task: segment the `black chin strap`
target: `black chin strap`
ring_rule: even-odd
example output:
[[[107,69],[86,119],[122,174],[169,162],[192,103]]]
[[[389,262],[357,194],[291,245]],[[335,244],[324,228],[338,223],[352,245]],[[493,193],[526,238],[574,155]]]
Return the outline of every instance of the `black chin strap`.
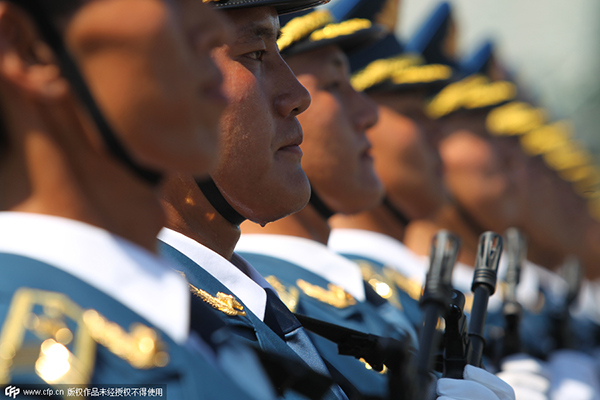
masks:
[[[398,221],[403,227],[406,227],[410,222],[410,221],[406,215],[393,205],[387,196],[385,196],[383,200],[383,204],[388,210]]]
[[[226,200],[216,185],[212,178],[209,178],[205,180],[195,180],[198,186],[206,198],[216,211],[232,225],[238,226],[247,219],[237,212]]]
[[[77,66],[65,47],[61,37],[56,29],[46,15],[43,5],[44,1],[30,0],[28,1],[18,1],[14,3],[26,9],[35,22],[44,40],[53,51],[58,60],[62,74],[69,82],[72,89],[88,111],[101,136],[103,141],[109,152],[132,171],[140,178],[151,185],[156,186],[163,177],[157,172],[138,165],[130,156],[119,141],[98,107]]]
[[[323,219],[327,220],[336,213],[325,205],[323,201],[319,197],[313,189],[311,191],[311,196],[309,202]]]

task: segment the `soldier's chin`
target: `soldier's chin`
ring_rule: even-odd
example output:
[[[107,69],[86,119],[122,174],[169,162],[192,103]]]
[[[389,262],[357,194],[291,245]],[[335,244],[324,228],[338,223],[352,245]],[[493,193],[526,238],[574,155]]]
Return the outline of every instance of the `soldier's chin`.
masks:
[[[306,180],[295,186],[293,191],[287,191],[285,194],[281,193],[277,196],[278,200],[272,206],[260,212],[253,212],[251,216],[248,216],[248,219],[253,222],[263,226],[299,212],[305,208],[310,198],[310,188],[307,177]]]

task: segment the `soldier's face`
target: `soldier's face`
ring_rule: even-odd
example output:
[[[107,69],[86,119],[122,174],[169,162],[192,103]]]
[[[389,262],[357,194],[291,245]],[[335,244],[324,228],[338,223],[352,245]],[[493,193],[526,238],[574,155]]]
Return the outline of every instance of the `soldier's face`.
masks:
[[[572,189],[567,186],[566,182],[562,182],[555,172],[549,169],[542,158],[538,156],[530,159],[527,165],[528,191],[527,202],[527,213],[524,222],[524,228],[528,235],[544,246],[551,246],[563,249],[565,245],[571,245],[573,240],[578,241],[579,237],[577,215],[571,213],[577,211],[571,209],[570,201],[575,199],[568,199],[565,192]]]
[[[458,116],[451,122],[448,136],[441,141],[440,152],[445,166],[445,179],[451,193],[457,200],[476,220],[483,228],[498,231],[502,231],[511,226],[516,226],[522,217],[523,206],[519,203],[517,188],[514,181],[508,173],[510,169],[509,162],[498,149],[493,139],[486,136],[485,131],[485,114],[477,117],[466,117],[470,120],[460,120]]]
[[[389,199],[411,219],[420,219],[430,216],[441,207],[447,195],[443,182],[442,165],[437,146],[436,125],[426,117],[423,111],[424,103],[422,93],[400,93],[378,94],[371,97],[377,102],[379,111],[379,122],[367,132],[373,147],[372,151],[375,162],[375,170],[382,181]]]
[[[224,89],[230,102],[221,120],[221,138],[223,146],[217,168],[211,175],[227,200],[243,215],[254,222],[263,223],[272,221],[304,208],[310,193],[307,178],[301,167],[302,154],[299,147],[303,137],[301,128],[296,116],[305,110],[310,103],[310,98],[279,54],[276,41],[279,31],[279,20],[273,7],[258,7],[226,12],[235,27],[235,42],[215,50],[214,57],[225,78]]]
[[[383,187],[373,171],[373,160],[370,153],[370,144],[366,136],[366,130],[377,122],[377,113],[375,104],[363,94],[356,92],[350,84],[348,67],[346,57],[337,46],[329,46],[317,50],[292,56],[287,61],[301,83],[308,89],[312,100],[311,107],[299,117],[305,136],[302,148],[305,154],[302,163],[313,188],[327,205],[334,211],[348,214],[362,211],[377,204],[381,199]]]
[[[223,44],[228,34],[223,18],[200,1],[190,0],[165,1],[161,0],[104,0],[85,3],[63,28],[66,42],[107,119],[136,160],[146,166],[162,171],[176,171],[197,174],[206,174],[215,161],[218,139],[218,119],[227,102],[221,91],[222,77],[210,56],[210,49]]]

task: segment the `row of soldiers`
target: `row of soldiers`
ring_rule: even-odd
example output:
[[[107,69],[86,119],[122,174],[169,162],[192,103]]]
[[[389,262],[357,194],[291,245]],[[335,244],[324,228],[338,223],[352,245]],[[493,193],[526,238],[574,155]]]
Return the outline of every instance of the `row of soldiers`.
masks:
[[[9,396],[25,385],[165,385],[169,398],[294,399],[592,399],[600,397],[595,351],[598,341],[593,284],[585,282],[575,308],[583,263],[590,278],[595,278],[598,171],[562,123],[550,123],[544,112],[522,101],[515,84],[504,79],[488,45],[467,62],[459,62],[450,51],[454,28],[449,5],[441,4],[409,43],[401,43],[394,34],[399,1],[343,0],[324,6],[325,0],[118,0],[82,1],[6,0],[0,2],[1,205],[0,222],[0,381]],[[573,254],[581,259],[565,266],[565,280],[552,272]],[[501,260],[502,238],[490,231],[507,232],[507,251]],[[506,280],[496,289],[496,270]]]

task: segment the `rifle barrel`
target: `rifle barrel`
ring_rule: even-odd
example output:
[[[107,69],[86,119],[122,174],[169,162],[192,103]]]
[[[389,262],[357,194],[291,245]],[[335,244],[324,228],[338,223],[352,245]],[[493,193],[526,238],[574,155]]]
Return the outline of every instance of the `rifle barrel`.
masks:
[[[483,350],[485,345],[484,332],[489,297],[495,292],[496,285],[498,264],[502,250],[502,237],[496,233],[492,232],[485,232],[480,236],[477,259],[472,288],[474,294],[473,303],[469,324],[469,332],[470,344],[469,353],[467,359],[468,364],[480,367]]]
[[[459,240],[457,236],[447,231],[443,230],[436,235],[432,241],[430,260],[430,265],[423,293],[420,300],[420,306],[423,311],[424,319],[420,337],[420,345],[417,362],[420,387],[420,393],[426,393],[430,380],[431,366],[441,338],[437,328],[439,318],[444,315],[449,303],[451,294],[451,278],[459,247]]]

